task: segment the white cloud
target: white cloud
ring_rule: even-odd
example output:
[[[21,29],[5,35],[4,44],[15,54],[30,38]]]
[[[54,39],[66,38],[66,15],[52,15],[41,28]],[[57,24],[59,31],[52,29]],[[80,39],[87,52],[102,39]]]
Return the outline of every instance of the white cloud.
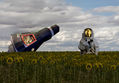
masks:
[[[8,44],[9,43],[5,42],[10,40],[10,34],[23,31],[23,32],[28,31],[36,31],[44,27],[50,26],[53,24],[59,24],[61,29],[60,28],[60,32],[56,35],[49,41],[48,41],[42,45],[39,49],[39,50],[43,50],[48,51],[46,50],[58,51],[58,50],[62,51],[67,50],[65,51],[72,50],[78,50],[77,45],[78,47],[79,40],[81,39],[82,33],[85,28],[90,27],[94,30],[95,34],[95,36],[97,39],[99,43],[101,51],[102,50],[110,50],[110,48],[113,48],[113,50],[118,50],[117,47],[119,44],[117,40],[119,35],[118,32],[119,34],[119,14],[118,16],[119,7],[117,6],[111,6],[96,8],[93,11],[100,12],[116,12],[116,14],[112,16],[106,16],[98,15],[94,15],[92,11],[90,11],[87,12],[82,10],[82,8],[73,6],[71,5],[67,5],[65,1],[63,0],[24,0],[26,1],[20,0],[6,0],[2,2],[0,2],[0,34],[1,32],[0,39],[0,47],[6,49],[7,49]]]
[[[115,16],[114,15],[114,20],[119,20],[119,15]]]
[[[119,13],[119,6],[105,6],[103,7],[96,8],[92,11],[99,12],[112,12]]]
[[[10,45],[11,42],[9,41],[0,41],[0,46],[4,46],[2,47]]]

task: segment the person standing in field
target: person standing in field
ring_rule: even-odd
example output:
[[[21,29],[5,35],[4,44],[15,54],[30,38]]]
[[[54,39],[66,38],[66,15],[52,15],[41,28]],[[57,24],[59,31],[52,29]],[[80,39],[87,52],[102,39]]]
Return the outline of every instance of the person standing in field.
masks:
[[[94,38],[94,34],[92,29],[90,28],[86,28],[82,34],[82,39],[80,40],[78,48],[80,49],[80,54],[82,55],[86,54],[91,53],[98,55],[98,45]]]

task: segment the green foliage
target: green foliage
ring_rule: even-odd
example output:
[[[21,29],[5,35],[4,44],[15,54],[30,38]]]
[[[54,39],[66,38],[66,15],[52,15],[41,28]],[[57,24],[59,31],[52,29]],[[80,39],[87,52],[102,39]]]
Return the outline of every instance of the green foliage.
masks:
[[[119,52],[100,52],[98,56],[90,54],[85,55],[81,56],[80,53],[81,52],[22,52],[20,53],[0,53],[0,83],[118,83],[119,79],[118,80],[119,74]]]

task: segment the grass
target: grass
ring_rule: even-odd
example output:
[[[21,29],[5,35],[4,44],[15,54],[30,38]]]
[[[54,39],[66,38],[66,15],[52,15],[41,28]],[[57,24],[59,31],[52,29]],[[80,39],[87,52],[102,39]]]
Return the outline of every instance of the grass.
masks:
[[[81,57],[79,52],[23,52],[19,53],[0,53],[0,83],[118,83],[119,79],[118,80],[119,74],[119,52],[99,52],[99,54],[98,56],[90,54],[84,55],[82,56]]]

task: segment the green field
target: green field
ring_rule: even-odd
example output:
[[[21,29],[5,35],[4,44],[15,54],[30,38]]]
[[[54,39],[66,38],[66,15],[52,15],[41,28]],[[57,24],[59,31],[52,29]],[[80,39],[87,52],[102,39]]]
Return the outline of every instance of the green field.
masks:
[[[119,81],[119,52],[99,52],[98,56],[89,54],[81,56],[80,57],[80,52],[23,52],[19,53],[0,53],[0,83],[118,83]]]

